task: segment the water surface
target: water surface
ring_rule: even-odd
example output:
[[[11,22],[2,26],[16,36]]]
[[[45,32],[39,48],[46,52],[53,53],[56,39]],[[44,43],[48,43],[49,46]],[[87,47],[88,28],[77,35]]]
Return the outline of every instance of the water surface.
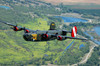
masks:
[[[0,8],[10,9],[10,7],[6,6],[0,6]]]
[[[94,40],[94,37],[86,32],[83,32],[88,36],[89,36],[92,41],[99,45],[100,45],[100,41]]]
[[[100,37],[100,27],[94,27],[94,29],[98,36],[99,35]]]
[[[85,47],[85,46],[86,45],[82,44],[78,47],[80,48]]]
[[[63,19],[65,23],[66,22],[87,22],[87,20],[78,18],[70,17],[57,16],[55,17],[59,17]]]

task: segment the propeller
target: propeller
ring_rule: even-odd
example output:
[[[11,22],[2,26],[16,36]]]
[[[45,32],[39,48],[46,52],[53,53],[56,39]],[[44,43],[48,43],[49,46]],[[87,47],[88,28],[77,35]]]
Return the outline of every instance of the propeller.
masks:
[[[23,29],[25,33],[29,33],[30,31],[24,27],[23,28]]]
[[[43,37],[47,39],[48,38],[48,34],[43,34]]]
[[[43,33],[43,38],[47,39],[49,37],[48,34],[48,30],[44,35]]]
[[[62,38],[63,37],[59,36],[58,35],[57,40],[62,40]]]

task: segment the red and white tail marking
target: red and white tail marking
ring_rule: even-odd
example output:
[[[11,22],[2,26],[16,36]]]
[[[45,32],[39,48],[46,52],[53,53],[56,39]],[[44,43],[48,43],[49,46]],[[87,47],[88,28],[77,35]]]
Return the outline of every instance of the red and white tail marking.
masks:
[[[76,37],[77,31],[77,27],[75,25],[72,30],[71,36],[74,37]]]

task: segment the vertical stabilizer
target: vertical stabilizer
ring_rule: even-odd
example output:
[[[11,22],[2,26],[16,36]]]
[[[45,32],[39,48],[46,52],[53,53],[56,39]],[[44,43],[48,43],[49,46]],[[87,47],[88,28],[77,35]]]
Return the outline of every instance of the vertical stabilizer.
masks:
[[[50,25],[50,30],[55,30],[56,26],[54,22],[53,21]]]
[[[72,35],[72,37],[76,37],[77,31],[77,27],[75,25],[72,29],[71,37]]]

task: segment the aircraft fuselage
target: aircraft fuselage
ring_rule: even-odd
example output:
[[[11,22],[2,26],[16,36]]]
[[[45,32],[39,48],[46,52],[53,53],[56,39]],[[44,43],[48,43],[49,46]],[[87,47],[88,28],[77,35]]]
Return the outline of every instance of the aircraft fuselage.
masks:
[[[53,40],[57,38],[57,35],[63,35],[61,36],[67,35],[65,34],[67,33],[62,30],[52,30],[44,31],[36,30],[36,31],[28,33],[25,33],[23,36],[23,38],[27,41],[44,41]]]

